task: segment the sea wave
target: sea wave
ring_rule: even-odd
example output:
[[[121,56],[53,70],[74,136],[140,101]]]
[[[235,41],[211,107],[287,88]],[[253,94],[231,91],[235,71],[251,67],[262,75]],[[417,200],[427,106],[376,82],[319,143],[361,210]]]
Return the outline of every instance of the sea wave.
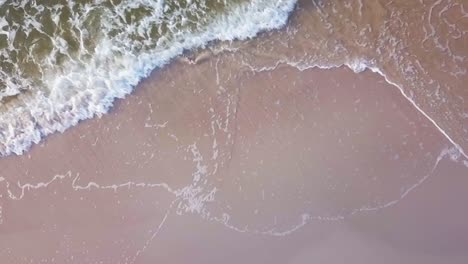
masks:
[[[0,36],[4,35],[4,47],[0,47],[0,54],[6,63],[12,64],[17,69],[9,72],[2,69],[3,88],[0,93],[2,100],[0,107],[0,154],[4,156],[14,153],[20,155],[48,134],[64,131],[82,120],[102,115],[108,112],[116,98],[124,98],[144,78],[148,76],[154,68],[162,67],[187,50],[203,47],[213,41],[223,41],[242,40],[255,37],[259,32],[279,28],[285,24],[296,3],[296,0],[267,0],[233,1],[230,5],[225,1],[214,0],[184,1],[141,0],[137,1],[123,1],[119,3],[100,1],[94,4],[80,4],[78,15],[71,14],[63,21],[63,12],[77,10],[70,1],[58,1],[64,4],[46,7],[34,6],[35,11],[22,13],[24,25],[18,26],[14,18],[0,20]],[[24,42],[29,44],[26,55],[31,64],[20,65],[11,54],[18,54],[25,49],[17,48],[19,37],[24,38]],[[5,6],[21,9],[32,8],[24,6],[15,6],[14,2],[4,1],[0,9],[7,13]],[[211,8],[218,9],[224,7],[213,14],[207,13]],[[35,34],[40,37],[28,41],[28,37]],[[105,33],[92,32],[96,26]],[[56,24],[52,29],[46,27],[47,23]],[[71,35],[71,40],[65,40],[65,34]],[[45,41],[41,38],[44,34],[50,37]],[[48,17],[50,21],[38,17]],[[41,45],[42,50],[35,51]],[[46,55],[40,52],[46,50]]]

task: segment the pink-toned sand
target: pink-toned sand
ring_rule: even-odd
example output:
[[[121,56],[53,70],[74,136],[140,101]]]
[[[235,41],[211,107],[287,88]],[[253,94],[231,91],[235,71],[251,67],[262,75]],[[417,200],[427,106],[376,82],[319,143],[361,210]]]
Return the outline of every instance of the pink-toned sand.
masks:
[[[283,63],[274,68],[253,67],[269,60],[257,55],[254,41],[237,52],[214,54],[194,66],[178,60],[167,67],[156,71],[126,99],[118,101],[110,114],[84,122],[62,134],[52,135],[23,156],[12,156],[0,159],[0,263],[298,263],[468,263],[468,212],[465,208],[468,200],[468,168],[459,152],[435,126],[403,96],[398,88],[386,82],[380,75],[367,71],[357,74],[346,68],[301,70]]]

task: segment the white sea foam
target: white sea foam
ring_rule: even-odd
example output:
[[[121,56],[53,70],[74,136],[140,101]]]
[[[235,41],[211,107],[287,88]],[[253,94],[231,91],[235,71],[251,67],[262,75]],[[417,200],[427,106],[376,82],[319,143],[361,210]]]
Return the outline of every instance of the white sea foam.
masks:
[[[236,39],[245,39],[253,37],[261,31],[270,30],[284,26],[297,0],[253,0],[236,6],[227,13],[216,18],[203,29],[198,32],[180,31],[165,49],[149,49],[136,54],[125,49],[119,49],[120,55],[116,56],[115,39],[103,38],[97,44],[90,60],[85,62],[78,60],[70,60],[58,71],[53,69],[45,70],[42,79],[48,90],[35,90],[30,93],[21,94],[14,106],[10,106],[0,113],[0,155],[21,154],[25,151],[34,143],[38,143],[42,137],[58,131],[62,132],[82,120],[105,114],[110,108],[116,98],[121,98],[130,93],[137,83],[143,78],[147,77],[153,69],[164,66],[172,59],[187,50],[202,47],[215,40],[228,41]],[[55,48],[66,51],[67,47],[59,37],[54,40]],[[12,81],[7,87],[7,94],[12,95],[18,93]],[[164,1],[149,1],[160,6],[157,10],[165,10]],[[81,52],[86,53],[86,49],[81,46]],[[138,29],[129,28],[139,33]],[[87,31],[80,34],[86,35]]]

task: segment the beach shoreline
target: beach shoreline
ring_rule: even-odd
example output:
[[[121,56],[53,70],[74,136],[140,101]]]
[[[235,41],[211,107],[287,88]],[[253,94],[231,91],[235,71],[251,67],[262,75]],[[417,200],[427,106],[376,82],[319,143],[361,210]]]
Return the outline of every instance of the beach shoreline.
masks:
[[[278,31],[261,33],[257,38],[241,42],[217,43],[197,56],[177,59],[165,67],[155,70],[124,99],[117,99],[110,113],[81,122],[62,133],[54,133],[22,155],[0,158],[0,262],[11,263],[45,262],[72,263],[296,263],[308,263],[312,260],[325,263],[467,263],[468,255],[464,247],[468,241],[468,213],[461,209],[468,197],[464,187],[468,183],[466,159],[449,138],[466,148],[464,126],[457,111],[465,107],[458,98],[451,104],[439,104],[438,98],[429,97],[417,86],[431,81],[415,70],[413,79],[405,79],[394,66],[398,59],[382,65],[386,77],[371,67],[378,66],[377,55],[363,52],[374,49],[371,38],[375,31],[367,30],[361,39],[368,41],[368,45],[357,49],[359,31],[327,31],[325,24],[337,22],[326,15],[330,6],[316,6],[315,2],[300,1],[297,10],[286,27]],[[387,10],[373,2],[368,2],[362,19],[356,19],[357,26],[369,21],[381,22],[378,18],[402,3],[397,2]],[[463,76],[439,88],[439,93],[468,99],[462,90]],[[434,83],[440,83],[448,77],[422,59],[420,64],[434,73]],[[387,43],[382,55],[402,51]],[[415,65],[409,55],[404,65]],[[367,17],[369,10],[380,11]],[[444,135],[439,125],[451,136]],[[362,51],[367,57],[358,57]]]

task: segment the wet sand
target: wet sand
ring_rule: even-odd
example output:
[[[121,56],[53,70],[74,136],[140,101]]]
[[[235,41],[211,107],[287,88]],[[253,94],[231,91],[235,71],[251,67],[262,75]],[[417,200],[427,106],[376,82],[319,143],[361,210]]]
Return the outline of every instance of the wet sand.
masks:
[[[84,122],[62,134],[54,134],[22,156],[10,156],[0,160],[0,263],[312,263],[467,263],[468,213],[465,208],[468,169],[461,154],[433,123],[393,86],[378,74],[367,71],[358,74],[345,67],[332,69],[302,68],[290,63],[276,63],[286,56],[291,60],[301,52],[300,30],[308,30],[303,21],[314,21],[308,14],[315,7],[303,2],[289,26],[281,32],[264,34],[258,39],[245,43],[233,43],[228,46],[238,51],[216,52],[193,65],[179,60],[154,73],[127,98],[117,102],[111,114]],[[286,34],[290,43],[278,46]],[[308,46],[308,55],[321,51]],[[465,105],[454,102],[452,111]],[[228,45],[221,43],[212,50],[219,50]],[[460,80],[455,80],[452,86],[456,91]],[[415,98],[425,98],[415,92]]]

